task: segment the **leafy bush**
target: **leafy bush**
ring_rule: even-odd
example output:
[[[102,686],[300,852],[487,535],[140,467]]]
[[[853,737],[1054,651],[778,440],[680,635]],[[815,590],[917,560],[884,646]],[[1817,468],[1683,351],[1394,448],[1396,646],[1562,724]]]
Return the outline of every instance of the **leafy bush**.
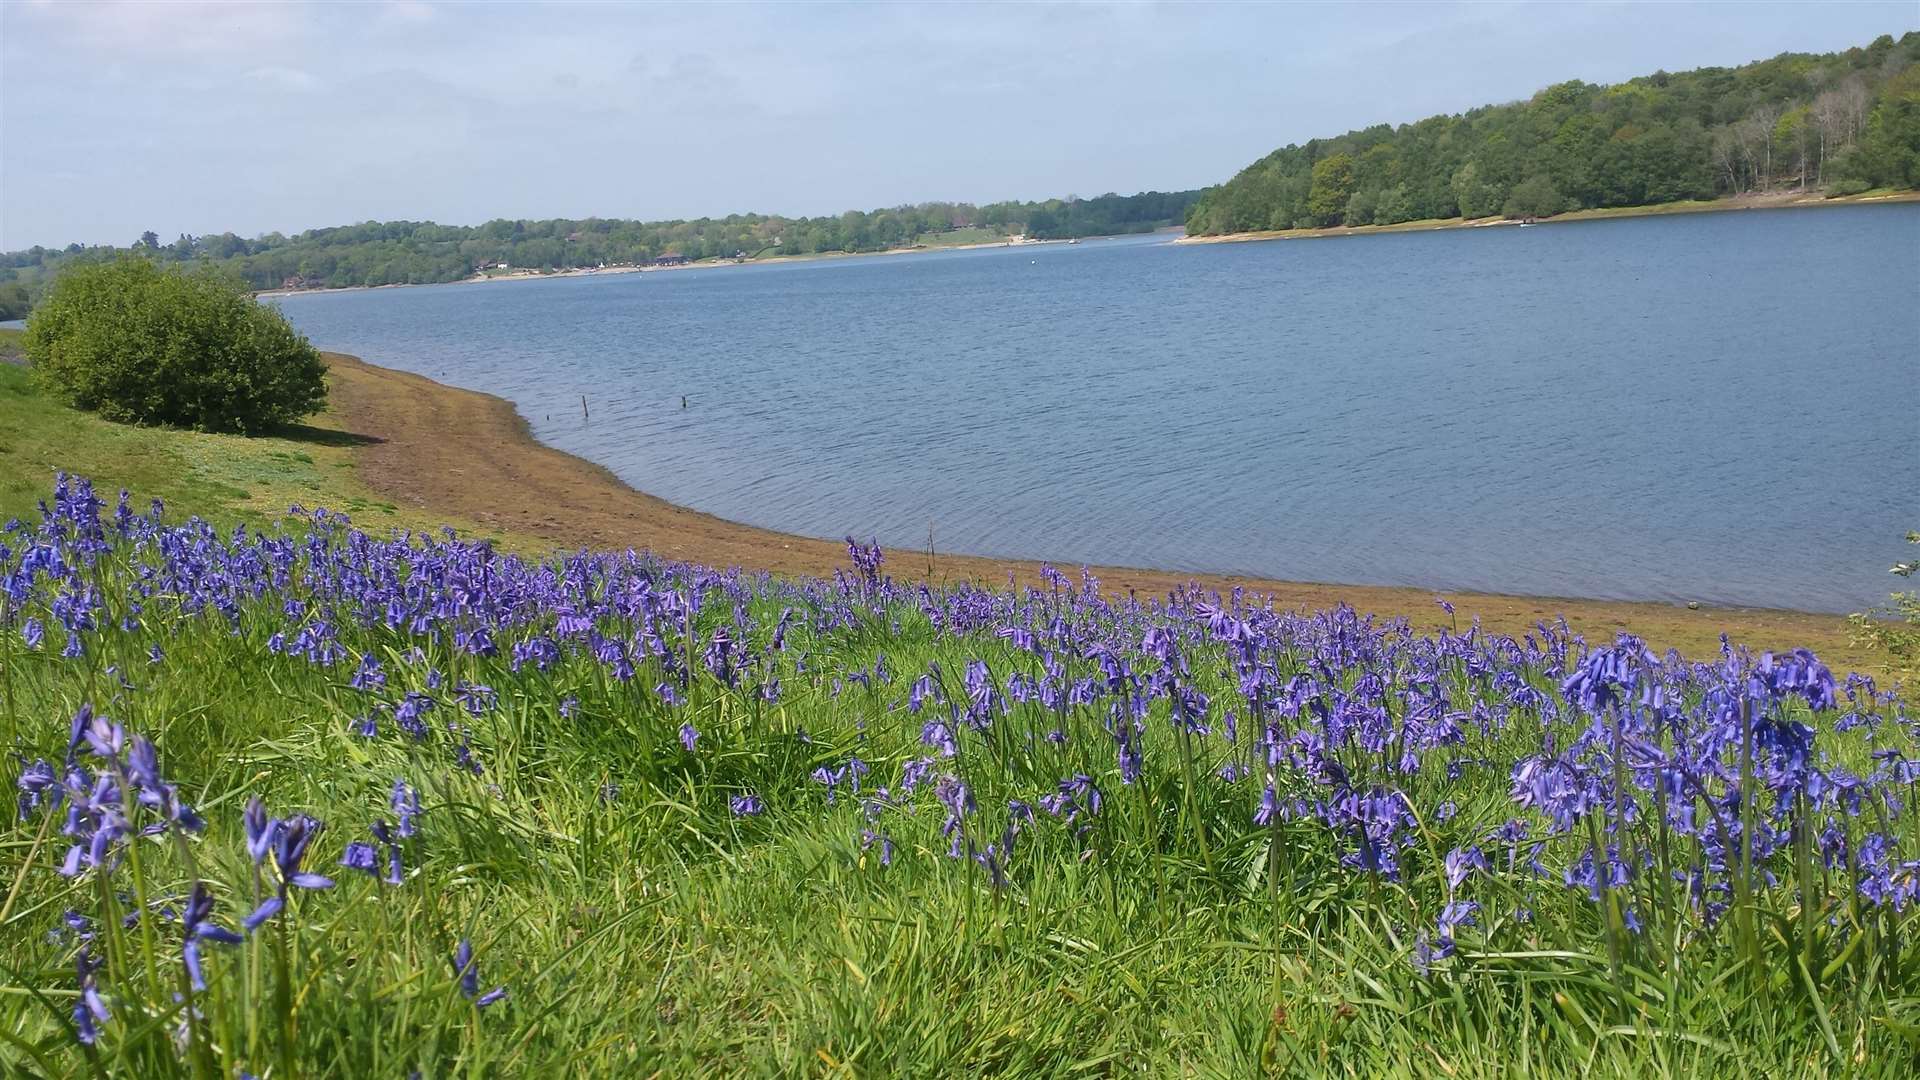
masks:
[[[1872,185],[1867,180],[1850,178],[1836,181],[1828,186],[1827,197],[1831,198],[1856,195],[1861,194],[1871,189]]]
[[[62,273],[29,318],[24,345],[39,381],[77,406],[116,421],[175,425],[210,431],[258,433],[317,411],[325,401],[324,364],[316,350],[275,310],[259,305],[237,285],[210,272],[169,271],[146,259],[131,257],[115,262],[77,267]]]

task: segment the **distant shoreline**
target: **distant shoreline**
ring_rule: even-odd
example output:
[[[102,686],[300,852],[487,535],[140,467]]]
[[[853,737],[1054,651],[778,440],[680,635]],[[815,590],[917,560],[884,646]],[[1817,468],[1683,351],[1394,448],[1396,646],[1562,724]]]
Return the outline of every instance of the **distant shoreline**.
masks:
[[[822,252],[740,259],[714,258],[674,265],[624,266],[515,271],[491,275],[482,274],[441,282],[396,283],[373,286],[323,286],[306,288],[258,290],[253,295],[259,300],[301,295],[342,293],[393,289],[634,274],[644,274],[750,266],[1000,248],[1061,245],[1184,230],[1174,226],[1144,232],[1064,239],[1013,239],[949,245],[921,245],[862,252]]]
[[[1812,193],[1790,192],[1612,208],[1600,208],[1572,211],[1536,220],[1538,224],[1761,209],[1783,209],[1825,206],[1849,206],[1920,202],[1920,191],[1869,193],[1831,198]],[[1197,245],[1481,228],[1519,226],[1523,222],[1499,216],[1480,218],[1423,219],[1382,226],[1344,226],[1304,229],[1264,230],[1182,237],[1176,243]]]

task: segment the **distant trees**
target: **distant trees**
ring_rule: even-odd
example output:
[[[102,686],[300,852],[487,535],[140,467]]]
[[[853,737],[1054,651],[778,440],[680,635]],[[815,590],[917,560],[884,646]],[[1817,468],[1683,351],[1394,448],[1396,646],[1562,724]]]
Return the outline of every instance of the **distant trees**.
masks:
[[[1016,224],[1024,219],[1024,235],[1038,239],[1056,239],[1146,232],[1180,223],[1200,192],[1192,191],[1166,193],[1149,191],[1130,196],[1109,193],[1090,199],[1073,198],[1026,204],[1000,204],[984,209],[993,211],[992,216]]]
[[[325,402],[325,365],[313,347],[275,309],[257,303],[236,283],[209,270],[169,269],[149,257],[125,256],[115,261],[76,266],[61,274],[29,317],[23,343],[37,380],[75,405],[116,421],[175,425],[210,431],[257,433],[317,411]]]
[[[1413,219],[1412,206],[1407,187],[1403,182],[1388,188],[1381,192],[1373,207],[1372,223],[1378,225],[1387,225],[1396,224]]]
[[[1499,194],[1494,185],[1481,178],[1479,167],[1475,162],[1468,162],[1455,171],[1452,177],[1451,186],[1459,216],[1474,218],[1490,216],[1499,210]],[[1437,214],[1433,216],[1453,216],[1448,214]]]
[[[1536,174],[1523,181],[1512,189],[1503,208],[1505,215],[1510,218],[1545,218],[1561,212],[1565,205],[1565,199],[1547,176]]]
[[[959,229],[981,227],[1003,235],[1022,232],[1042,240],[1136,232],[1179,224],[1200,193],[1190,191],[989,204],[934,202],[808,219],[748,214],[723,218],[650,222],[615,219],[498,220],[469,228],[408,221],[378,222],[310,230],[290,238],[276,234],[246,240],[231,233],[200,237],[184,234],[165,246],[148,230],[130,250],[179,265],[213,265],[257,289],[302,286],[358,286],[450,281],[469,277],[478,267],[505,264],[516,268],[554,269],[648,262],[669,253],[693,260],[770,252],[789,255],[881,250]],[[0,284],[12,280],[37,288],[62,267],[112,261],[127,249],[70,247],[63,252],[39,249],[0,255]]]
[[[1308,214],[1320,225],[1338,224],[1354,193],[1354,165],[1351,155],[1342,153],[1329,156],[1314,163],[1311,173],[1311,182],[1306,207]],[[1369,198],[1366,207],[1369,219],[1374,199]]]
[[[0,320],[15,320],[24,318],[30,309],[30,296],[25,284],[16,281],[0,284]]]
[[[1837,163],[1836,170],[1843,175],[1875,186],[1920,187],[1920,67],[1909,67],[1886,81],[1881,90],[1876,105],[1865,121],[1858,144]]]
[[[1636,205],[1822,185],[1831,191],[1920,186],[1920,32],[1833,54],[1787,54],[1741,67],[1662,72],[1609,87],[1570,81],[1545,88],[1526,101],[1394,126],[1380,125],[1274,151],[1201,196],[1187,216],[1188,231],[1198,234],[1277,228],[1390,223],[1424,218],[1528,216],[1579,208]]]

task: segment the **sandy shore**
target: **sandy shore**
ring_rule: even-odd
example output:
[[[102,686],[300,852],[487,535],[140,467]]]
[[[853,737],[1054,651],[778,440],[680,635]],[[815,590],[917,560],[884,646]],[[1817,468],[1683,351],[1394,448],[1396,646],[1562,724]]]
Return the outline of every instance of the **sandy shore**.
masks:
[[[1542,224],[1706,212],[1864,205],[1920,201],[1920,191],[1830,198],[1812,193],[1781,192],[1765,194],[1634,207],[1579,210],[1540,220]],[[1517,226],[1520,222],[1496,216],[1483,218],[1424,219],[1391,225],[1254,231],[1183,237],[1174,243],[1187,244],[1210,244],[1289,239],[1300,239],[1507,226]]]
[[[368,441],[353,451],[357,476],[377,494],[413,509],[465,521],[530,546],[648,549],[671,558],[790,574],[825,575],[848,564],[843,543],[750,527],[675,505],[635,489],[597,465],[538,443],[509,401],[329,353],[332,420]],[[1665,604],[1451,593],[1461,628],[1477,616],[1490,630],[1517,635],[1560,615],[1591,638],[1630,628],[1661,649],[1672,647],[1699,658],[1715,655],[1722,631],[1755,648],[1811,647],[1836,667],[1868,666],[1871,659],[1848,645],[1845,621],[1837,616],[1763,609],[1687,608]],[[1222,592],[1237,587],[1268,594],[1282,607],[1311,610],[1343,603],[1386,617],[1405,616],[1422,628],[1446,623],[1431,589],[1334,585],[1098,566],[1092,571],[1112,593],[1158,597],[1191,581]],[[886,569],[896,577],[995,584],[1039,582],[1039,562],[889,549]]]

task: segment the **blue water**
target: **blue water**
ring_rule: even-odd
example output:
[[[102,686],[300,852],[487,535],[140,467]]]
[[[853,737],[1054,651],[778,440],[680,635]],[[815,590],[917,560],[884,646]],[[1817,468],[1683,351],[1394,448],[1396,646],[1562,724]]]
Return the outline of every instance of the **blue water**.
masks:
[[[1168,245],[1163,237],[643,274],[302,295],[280,303],[317,345],[512,399],[543,441],[605,465],[637,488],[729,519],[813,536],[872,535],[889,544],[945,551],[1328,581],[1620,599],[1694,600],[1841,612],[1883,599],[1920,505],[1920,205],[1715,214],[1218,246]]]

